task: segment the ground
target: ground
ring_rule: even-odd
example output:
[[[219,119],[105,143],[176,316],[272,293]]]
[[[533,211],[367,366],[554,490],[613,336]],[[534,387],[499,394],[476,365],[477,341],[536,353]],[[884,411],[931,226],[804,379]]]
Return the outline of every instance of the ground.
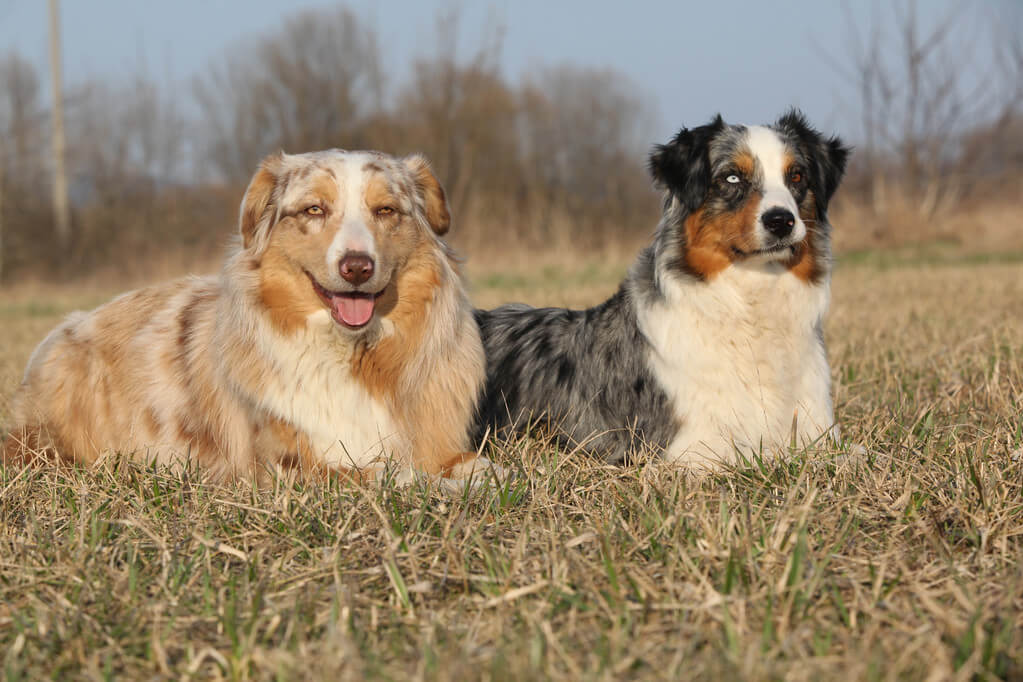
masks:
[[[888,257],[867,254],[843,258],[834,279],[832,314],[826,328],[844,446],[796,453],[784,462],[757,462],[702,480],[646,461],[626,468],[605,466],[536,441],[497,442],[491,455],[520,474],[495,492],[473,496],[437,492],[425,485],[408,488],[280,485],[271,490],[211,486],[194,473],[172,474],[119,462],[92,471],[0,471],[0,657],[6,679],[50,677],[360,679],[364,678],[483,679],[968,679],[1023,678],[1023,264],[1010,254],[995,259],[931,254]],[[498,270],[470,264],[475,299],[484,306],[510,300],[557,305],[593,304],[613,290],[627,263],[605,260],[554,265],[507,262]],[[101,286],[56,288],[22,285],[0,293],[0,423],[6,423],[9,397],[32,348],[65,312],[101,302],[115,290]]]

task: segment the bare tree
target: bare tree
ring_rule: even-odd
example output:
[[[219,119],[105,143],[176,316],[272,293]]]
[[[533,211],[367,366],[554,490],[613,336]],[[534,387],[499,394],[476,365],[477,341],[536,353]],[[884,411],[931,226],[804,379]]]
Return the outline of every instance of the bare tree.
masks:
[[[115,88],[97,83],[88,83],[77,92],[69,118],[70,139],[69,162],[80,195],[98,194],[104,201],[115,201],[118,194],[130,194],[142,185],[152,189],[161,184],[176,182],[185,161],[185,118],[174,98],[161,92],[155,84],[140,75],[127,87]]]
[[[39,103],[39,81],[33,66],[16,55],[12,54],[0,60],[0,269],[11,261],[10,252],[15,241],[13,237],[18,225],[16,218],[23,208],[25,194],[42,184],[43,159],[37,151],[43,142],[41,125],[43,118]]]
[[[642,161],[648,140],[646,136],[654,117],[645,100],[626,76],[611,70],[582,68],[568,65],[538,69],[524,84],[521,95],[520,144],[532,193],[546,196],[547,213],[555,209],[584,216],[584,220],[592,220],[591,211],[616,220],[632,213],[636,199],[646,202],[649,197]]]
[[[40,124],[42,115],[39,100],[39,82],[37,73],[31,64],[15,54],[11,54],[0,61],[0,130],[4,131],[11,147],[10,162],[21,169],[22,177],[26,175],[34,182],[41,181],[37,174],[41,169],[41,159],[37,151],[42,141]]]
[[[649,106],[633,84],[618,72],[565,66],[540,68],[516,87],[501,75],[502,32],[498,24],[481,32],[477,50],[466,59],[459,59],[456,49],[460,20],[457,10],[440,15],[437,25],[437,47],[434,54],[416,61],[413,78],[398,94],[394,113],[397,147],[400,151],[421,150],[428,154],[446,185],[455,215],[466,218],[477,238],[487,228],[527,239],[548,239],[567,230],[594,237],[605,224],[617,223],[619,229],[627,228],[620,218],[640,201],[649,202],[650,194],[641,162],[646,141],[643,134],[652,118]],[[632,217],[645,218],[647,213],[640,211]]]
[[[226,57],[193,83],[200,116],[190,121],[180,100],[141,75],[124,85],[88,81],[67,92],[67,175],[75,213],[74,262],[52,247],[54,234],[39,235],[39,226],[54,224],[50,204],[39,199],[52,180],[46,154],[48,111],[40,106],[38,80],[31,66],[14,56],[0,61],[0,263],[8,275],[24,266],[44,264],[80,272],[109,264],[119,253],[131,252],[141,264],[171,249],[200,250],[219,242],[232,218],[236,194],[261,157],[277,149],[298,152],[331,147],[383,149],[392,153],[426,152],[442,180],[459,222],[470,228],[456,230],[459,239],[503,245],[524,239],[592,239],[604,234],[646,233],[655,207],[642,164],[649,110],[637,89],[620,73],[571,67],[539,68],[523,83],[510,83],[501,70],[502,31],[498,21],[473,32],[478,49],[459,55],[459,13],[456,9],[439,16],[434,50],[413,62],[408,81],[391,95],[384,88],[375,33],[348,10],[301,13],[268,37],[229,48]],[[209,143],[196,149],[186,142],[192,124]],[[219,176],[227,185],[206,182]]]
[[[148,245],[164,243],[164,239],[185,240],[186,234],[172,235],[168,211],[185,209],[189,202],[186,198],[168,206],[164,199],[165,191],[180,184],[186,153],[185,120],[175,100],[142,75],[129,84],[118,88],[95,82],[85,84],[73,93],[68,109],[68,171],[76,210],[75,261],[71,264],[82,269],[105,261],[110,245],[118,244],[137,252]]]
[[[957,203],[965,190],[973,156],[964,152],[963,141],[967,131],[981,127],[998,129],[1012,122],[1023,100],[1018,33],[1003,34],[986,21],[979,2],[961,3],[933,21],[925,21],[916,0],[897,0],[886,7],[890,16],[876,15],[869,26],[860,26],[846,6],[851,35],[849,65],[838,62],[840,70],[857,88],[865,144],[859,156],[870,182],[869,191],[875,211],[884,212],[891,198],[889,188],[912,200],[916,212],[926,220]],[[1005,74],[990,73],[991,65],[1001,60],[1007,70]]]
[[[249,176],[260,157],[276,149],[298,152],[341,146],[361,146],[364,142],[360,127],[366,117],[381,109],[383,85],[376,35],[345,8],[333,12],[307,11],[288,21],[280,31],[250,45],[240,45],[224,63],[213,67],[207,75],[197,80],[195,89],[210,140],[206,157],[225,178],[240,182]]]
[[[975,191],[978,185],[989,184],[994,178],[1023,173],[1023,6],[1016,6],[995,15],[991,32],[991,47],[995,51],[994,70],[987,76],[996,82],[1001,91],[1001,105],[990,112],[989,119],[966,134],[961,142],[961,166],[970,172],[964,174],[964,184],[967,191]]]
[[[399,91],[392,117],[396,130],[396,147],[402,151],[418,150],[427,154],[445,185],[456,217],[465,214],[471,197],[482,195],[491,197],[495,182],[505,184],[518,175],[516,141],[513,135],[516,111],[515,94],[500,75],[501,30],[496,28],[483,32],[478,50],[464,63],[459,59],[456,50],[460,21],[459,12],[452,10],[438,17],[436,28],[436,54],[416,60],[411,81]]]

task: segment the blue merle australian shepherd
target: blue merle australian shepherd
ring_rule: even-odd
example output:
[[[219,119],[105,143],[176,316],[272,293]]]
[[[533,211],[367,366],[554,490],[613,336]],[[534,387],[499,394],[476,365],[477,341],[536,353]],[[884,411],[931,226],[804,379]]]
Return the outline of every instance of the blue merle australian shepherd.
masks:
[[[654,148],[648,166],[664,194],[663,213],[652,244],[643,250],[616,294],[590,310],[541,309],[515,304],[476,313],[487,356],[487,381],[476,430],[477,443],[489,432],[521,431],[539,425],[549,427],[564,442],[615,462],[644,447],[655,447],[668,460],[707,469],[751,455],[777,453],[791,443],[810,444],[835,431],[829,369],[821,326],[828,307],[831,261],[827,208],[843,174],[849,151],[837,137],[825,138],[794,110],[769,126],[729,125],[719,116],[706,126],[681,130],[670,143]]]

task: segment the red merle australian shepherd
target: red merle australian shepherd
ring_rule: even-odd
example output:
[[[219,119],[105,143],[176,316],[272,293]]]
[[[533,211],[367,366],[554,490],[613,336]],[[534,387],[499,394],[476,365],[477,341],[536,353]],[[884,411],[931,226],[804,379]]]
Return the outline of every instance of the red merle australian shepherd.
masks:
[[[275,470],[361,475],[391,461],[406,471],[461,479],[478,463],[469,448],[471,419],[484,378],[483,349],[456,263],[440,236],[449,229],[449,214],[442,188],[422,157],[395,158],[378,153],[334,150],[298,155],[273,155],[264,160],[250,183],[241,206],[238,239],[218,276],[185,279],[128,293],[89,313],[74,313],[44,339],[31,358],[14,402],[14,425],[2,448],[7,463],[43,456],[88,464],[111,452],[167,463],[189,460],[222,477],[260,477]]]

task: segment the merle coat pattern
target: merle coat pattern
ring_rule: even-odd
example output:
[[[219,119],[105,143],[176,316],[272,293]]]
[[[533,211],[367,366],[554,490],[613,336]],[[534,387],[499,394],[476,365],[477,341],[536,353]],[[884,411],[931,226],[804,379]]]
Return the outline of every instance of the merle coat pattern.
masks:
[[[487,433],[523,432],[531,428],[549,429],[566,446],[577,447],[610,461],[618,461],[644,446],[662,450],[672,444],[687,417],[676,409],[650,357],[666,350],[654,346],[640,325],[640,313],[666,304],[666,289],[680,284],[683,292],[696,292],[714,277],[687,263],[686,219],[696,211],[723,212],[736,210],[729,198],[714,191],[715,177],[733,156],[747,130],[746,126],[726,125],[719,116],[706,126],[682,130],[669,144],[656,147],[650,158],[650,172],[664,192],[664,210],[652,244],[642,251],[617,292],[608,300],[588,310],[537,309],[518,303],[475,312],[487,356],[487,380],[476,423],[475,440],[479,444]],[[808,286],[824,286],[825,294],[830,274],[830,229],[825,211],[841,177],[848,152],[837,138],[825,138],[811,128],[801,114],[792,110],[770,127],[806,170],[800,197],[794,188],[795,201],[811,204],[806,222],[811,238],[804,240],[813,266],[804,276]],[[823,350],[818,319],[814,332]],[[699,356],[675,361],[700,363]]]

